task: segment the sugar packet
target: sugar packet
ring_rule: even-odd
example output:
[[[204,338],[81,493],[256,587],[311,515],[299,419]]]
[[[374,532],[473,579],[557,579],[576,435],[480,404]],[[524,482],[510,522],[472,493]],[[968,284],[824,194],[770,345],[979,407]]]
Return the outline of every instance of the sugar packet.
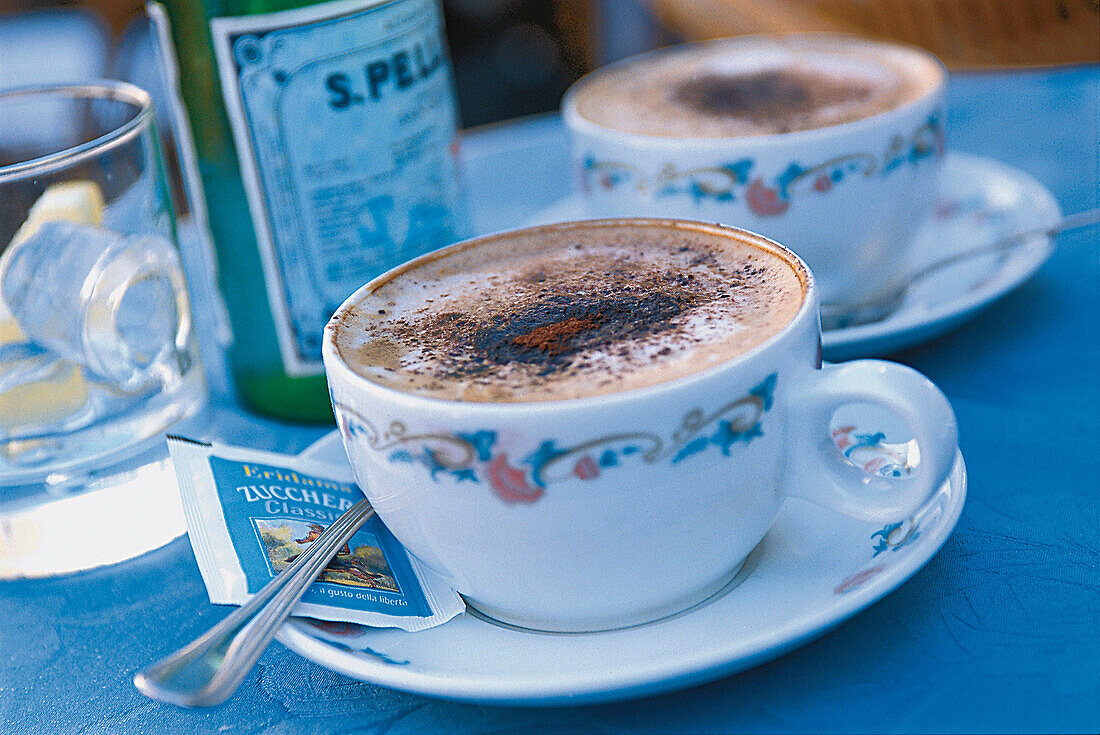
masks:
[[[189,536],[211,603],[240,605],[296,559],[340,514],[365,497],[348,468],[307,460],[297,456],[201,442],[170,435],[168,443],[180,489]],[[293,614],[327,620],[416,631],[440,625],[465,610],[463,601],[446,580],[410,556],[377,516],[370,518],[341,550],[293,609]]]

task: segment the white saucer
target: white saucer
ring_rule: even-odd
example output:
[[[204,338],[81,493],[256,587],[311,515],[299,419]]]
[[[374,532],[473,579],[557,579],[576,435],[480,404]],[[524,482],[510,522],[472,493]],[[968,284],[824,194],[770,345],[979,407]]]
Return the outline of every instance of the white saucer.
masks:
[[[277,639],[311,661],[354,678],[406,692],[459,700],[506,704],[572,704],[632,698],[702,683],[752,667],[810,641],[886,595],[919,570],[945,542],[960,516],[968,484],[961,453],[947,482],[919,512],[897,524],[878,525],[853,520],[800,500],[788,500],[777,522],[727,588],[689,611],[657,622],[609,632],[578,634],[551,634],[515,629],[466,613],[437,628],[414,633],[295,618],[285,625]],[[851,461],[869,471],[888,476],[905,473],[916,455],[911,443],[885,444],[883,434],[860,433],[856,425],[890,430],[890,424],[850,406],[838,420],[849,424],[834,430],[834,439]],[[315,460],[346,463],[338,433],[332,432],[303,453]]]
[[[1039,229],[1054,224],[1061,216],[1061,209],[1052,194],[1032,177],[1010,166],[985,158],[952,152],[944,162],[939,200],[931,217],[917,234],[911,261],[899,269],[900,273],[912,272],[933,261],[980,246],[1020,231]],[[824,356],[833,361],[884,355],[943,334],[1031,277],[1052,253],[1051,238],[1040,237],[1008,254],[974,259],[946,269],[914,288],[895,312],[879,322],[824,332],[823,338]],[[536,224],[585,219],[582,201],[574,194],[539,211],[530,222]]]

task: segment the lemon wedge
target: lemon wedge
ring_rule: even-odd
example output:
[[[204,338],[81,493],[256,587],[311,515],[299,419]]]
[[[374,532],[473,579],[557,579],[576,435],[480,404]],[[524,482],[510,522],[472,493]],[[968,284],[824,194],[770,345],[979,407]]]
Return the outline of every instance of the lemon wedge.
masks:
[[[33,235],[46,222],[67,222],[97,226],[103,221],[104,200],[99,185],[90,181],[70,181],[49,186],[32,206],[27,219],[16,233],[8,247],[9,251]]]
[[[87,386],[77,365],[65,360],[55,360],[51,363],[43,364],[40,357],[37,364],[33,364],[30,359],[0,360],[0,372],[7,375],[30,374],[32,378],[21,382],[17,377],[14,385],[0,394],[0,436],[34,434],[38,427],[46,427],[71,417],[88,402]]]

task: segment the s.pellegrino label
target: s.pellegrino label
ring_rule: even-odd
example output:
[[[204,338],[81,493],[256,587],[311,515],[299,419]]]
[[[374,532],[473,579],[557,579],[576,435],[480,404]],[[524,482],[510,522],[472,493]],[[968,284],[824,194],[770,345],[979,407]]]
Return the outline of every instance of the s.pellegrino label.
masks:
[[[258,245],[281,355],[288,375],[319,374],[323,326],[334,311],[354,290],[387,269],[466,235],[467,219],[457,181],[456,148],[457,114],[440,10],[436,0],[343,0],[294,10],[211,20],[210,25],[218,71]]]

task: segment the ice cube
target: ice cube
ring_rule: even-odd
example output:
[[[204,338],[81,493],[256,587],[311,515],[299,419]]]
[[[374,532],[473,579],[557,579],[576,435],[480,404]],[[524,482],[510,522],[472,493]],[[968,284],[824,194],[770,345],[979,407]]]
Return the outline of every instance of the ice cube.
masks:
[[[39,224],[28,237],[13,242],[0,258],[0,295],[27,338],[64,358],[85,367],[91,373],[124,392],[136,392],[154,388],[178,370],[179,350],[189,330],[187,297],[178,255],[170,241],[157,236],[126,236],[92,226],[64,221],[52,221]]]

